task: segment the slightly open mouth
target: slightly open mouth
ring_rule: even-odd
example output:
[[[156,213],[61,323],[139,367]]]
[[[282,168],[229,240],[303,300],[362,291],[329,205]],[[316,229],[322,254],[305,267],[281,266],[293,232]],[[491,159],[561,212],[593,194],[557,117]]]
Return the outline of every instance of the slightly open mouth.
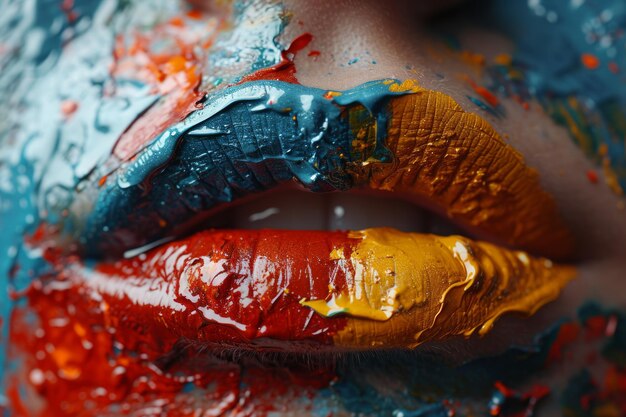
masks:
[[[119,169],[106,171],[110,161],[83,187],[67,221],[74,221],[75,238],[86,255],[120,257],[125,253],[129,259],[104,261],[88,267],[80,263],[62,274],[96,308],[104,308],[111,327],[141,334],[145,342],[168,349],[184,338],[210,346],[235,346],[261,350],[407,348],[457,335],[485,334],[502,314],[516,312],[529,315],[556,297],[574,274],[573,269],[536,256],[567,257],[572,251],[572,241],[550,196],[541,189],[537,175],[480,117],[463,111],[450,97],[417,87],[414,83],[383,80],[342,92],[326,91],[274,81],[256,81],[228,88],[207,99],[204,107],[141,149]],[[292,184],[311,192],[325,192],[324,197],[302,194],[258,194]],[[491,243],[459,236],[457,229]],[[383,194],[393,197],[384,203],[371,203]],[[206,224],[230,229],[205,229]],[[367,193],[350,196],[347,191]]]

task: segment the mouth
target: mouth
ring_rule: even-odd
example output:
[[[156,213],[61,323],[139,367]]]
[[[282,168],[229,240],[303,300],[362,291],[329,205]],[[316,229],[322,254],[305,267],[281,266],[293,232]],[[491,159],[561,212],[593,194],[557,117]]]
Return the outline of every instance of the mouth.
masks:
[[[501,315],[513,312],[529,315],[554,299],[574,276],[574,268],[550,261],[566,259],[573,253],[573,241],[550,195],[541,188],[537,173],[525,164],[521,155],[505,143],[485,120],[464,110],[447,95],[421,88],[411,81],[381,80],[346,91],[327,91],[276,81],[254,81],[225,89],[206,99],[202,108],[146,145],[136,144],[134,156],[123,163],[111,159],[83,185],[65,220],[84,256],[104,258],[94,266],[79,264],[63,273],[69,283],[105,314],[111,327],[139,334],[145,342],[168,350],[183,338],[210,346],[289,351],[331,349],[412,348],[420,344],[459,335],[486,334]],[[207,229],[202,226],[270,191],[294,185],[309,192],[340,196],[348,192],[376,193],[425,208],[450,220],[476,240],[459,235],[443,236],[411,229],[421,210],[403,210],[407,232],[385,227],[351,230]]]

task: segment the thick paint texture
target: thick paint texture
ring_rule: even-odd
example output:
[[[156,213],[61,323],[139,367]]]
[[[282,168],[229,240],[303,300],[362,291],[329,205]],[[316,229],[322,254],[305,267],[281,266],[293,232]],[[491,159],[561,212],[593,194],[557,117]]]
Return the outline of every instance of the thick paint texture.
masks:
[[[0,14],[0,230],[0,363],[0,412],[18,416],[222,415],[243,416],[301,412],[322,416],[341,414],[413,416],[479,415],[489,410],[495,379],[514,386],[542,368],[553,344],[565,352],[567,337],[545,337],[537,346],[455,368],[427,356],[399,353],[381,360],[363,354],[361,368],[350,362],[312,367],[303,359],[262,360],[240,353],[253,345],[271,351],[335,345],[360,348],[380,344],[381,335],[420,333],[419,339],[388,338],[401,346],[485,328],[505,310],[528,312],[549,300],[571,271],[537,258],[456,237],[448,239],[399,236],[390,231],[299,235],[277,232],[215,232],[178,241],[128,260],[97,263],[59,254],[74,251],[76,241],[55,241],[58,236],[75,237],[88,254],[117,253],[176,234],[182,222],[241,197],[294,181],[313,191],[333,191],[359,187],[392,192],[421,200],[469,226],[488,230],[505,243],[556,256],[568,253],[569,241],[550,198],[540,189],[535,173],[480,119],[465,112],[446,96],[388,79],[347,91],[323,91],[296,85],[295,68],[284,57],[306,43],[306,35],[289,48],[277,43],[287,15],[279,2],[236,1],[233,21],[225,22],[169,0],[76,2],[8,1]],[[433,259],[445,258],[446,282],[415,279],[415,273],[388,275],[388,241],[395,239],[406,242],[402,268],[441,267]],[[602,409],[613,398],[620,399],[623,373],[616,365],[602,389],[586,390],[591,402],[571,405],[582,413]],[[532,291],[485,306],[472,300],[485,291],[487,278],[499,291],[528,284]],[[330,319],[314,312],[306,300],[327,304],[335,297],[346,309]],[[617,365],[624,349],[622,332],[614,333],[604,355]],[[410,326],[437,324],[437,330],[396,326],[398,317],[411,318]],[[410,315],[423,307],[428,302],[429,324]],[[465,307],[475,316],[469,322],[457,315]],[[442,300],[427,294],[434,287],[446,293]],[[498,148],[483,161],[477,151]],[[357,298],[357,287],[368,290],[369,299]],[[456,191],[467,209],[453,204]],[[482,398],[482,405],[464,403],[469,398]],[[418,245],[423,257],[408,256]],[[425,242],[439,242],[437,248],[419,246]],[[389,391],[383,392],[380,381],[389,381]],[[514,171],[515,182],[501,174]],[[9,362],[1,356],[10,347]],[[292,82],[267,81],[273,77]]]
[[[371,347],[414,347],[421,343],[461,335],[468,337],[476,331],[482,335],[488,332],[497,318],[510,311],[529,315],[556,297],[575,272],[572,268],[554,265],[545,259],[533,259],[523,252],[507,251],[485,243],[475,243],[458,236],[442,238],[431,235],[407,234],[388,229],[369,229],[362,232],[240,231],[205,231],[183,240],[167,244],[142,256],[110,264],[100,264],[93,268],[66,265],[50,285],[52,289],[60,282],[87,306],[87,310],[100,313],[125,346],[136,348],[145,343],[167,353],[183,340],[219,348],[230,346],[248,349],[295,351],[322,348],[314,345],[333,345],[338,348],[355,349]],[[135,340],[131,345],[126,336]]]
[[[181,120],[205,91],[221,83],[214,80],[207,86],[198,84],[207,62],[216,67],[224,66],[236,59],[239,66],[221,74],[225,83],[233,83],[259,65],[271,65],[281,61],[280,48],[275,39],[283,25],[282,7],[277,3],[251,8],[243,1],[236,21],[244,25],[269,11],[273,24],[256,24],[240,31],[248,34],[248,42],[243,42],[243,37],[227,30],[215,31],[224,22],[195,10],[189,11],[185,3],[156,0],[122,2],[113,0],[99,1],[37,1],[4,1],[0,18],[0,229],[0,410],[5,402],[5,376],[20,366],[17,361],[5,362],[5,350],[10,342],[9,330],[11,309],[15,305],[9,294],[26,289],[34,278],[49,271],[50,267],[42,257],[40,250],[24,243],[25,236],[33,234],[41,222],[57,222],[68,214],[65,210],[72,202],[77,184],[98,166],[103,167],[115,150],[130,158],[143,138],[158,134],[168,126]],[[108,169],[104,169],[97,183],[105,183]],[[263,52],[276,49],[276,55]]]
[[[311,191],[344,191],[354,188],[388,191],[426,203],[461,223],[505,243],[549,256],[564,257],[572,252],[573,244],[551,197],[541,189],[536,172],[525,165],[520,154],[504,143],[488,123],[476,115],[466,112],[448,96],[421,88],[409,81],[380,80],[341,92],[321,90],[278,81],[253,81],[222,90],[207,99],[205,107],[161,134],[142,151],[109,176],[104,183],[95,183],[101,173],[86,179],[76,199],[70,206],[66,229],[75,230],[87,253],[92,255],[111,254],[145,245],[176,234],[201,214],[242,197],[293,182]]]
[[[341,269],[354,270],[347,276],[344,288],[333,284],[326,299],[301,302],[325,316],[346,315],[352,317],[333,338],[335,345],[355,347],[414,347],[422,343],[458,335],[486,334],[501,315],[513,312],[530,315],[546,303],[555,299],[563,288],[574,276],[573,268],[558,266],[547,260],[531,258],[524,252],[508,251],[487,243],[477,242],[458,236],[443,237],[399,232],[392,229],[368,229],[361,232],[351,232],[350,236],[359,242],[350,249],[335,245],[331,258],[336,260]]]

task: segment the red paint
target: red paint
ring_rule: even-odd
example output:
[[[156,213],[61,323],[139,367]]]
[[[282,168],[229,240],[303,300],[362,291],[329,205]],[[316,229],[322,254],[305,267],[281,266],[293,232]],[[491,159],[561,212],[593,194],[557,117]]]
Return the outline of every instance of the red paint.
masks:
[[[310,57],[316,57],[320,56],[321,52],[317,50],[311,50],[307,55]]]
[[[513,99],[521,105],[523,109],[527,111],[530,110],[530,104],[526,101],[524,101],[519,95],[515,95],[514,94]]]
[[[585,320],[584,326],[585,330],[585,334],[587,341],[596,340],[604,337],[606,332],[607,324],[607,318],[603,316],[593,316]]]
[[[614,365],[610,365],[607,369],[602,384],[592,381],[593,387],[589,392],[580,397],[580,407],[591,415],[626,415],[626,371]]]
[[[102,275],[98,279],[100,286],[116,280],[118,288],[115,295],[97,291],[108,307],[107,319],[114,328],[143,328],[143,342],[152,345],[162,345],[169,350],[182,337],[202,343],[231,343],[247,345],[261,338],[270,338],[283,341],[332,343],[332,334],[343,327],[345,318],[325,319],[299,304],[302,298],[310,299],[327,298],[330,284],[340,289],[345,285],[345,274],[336,260],[329,260],[329,254],[333,247],[345,247],[347,251],[357,240],[348,238],[345,232],[261,231],[240,230],[236,231],[205,231],[183,240],[166,245],[149,253],[145,260],[132,259],[109,264],[101,264],[95,269]],[[147,294],[146,288],[159,288],[152,295],[161,301],[155,305],[140,306],[130,300],[135,294]],[[76,285],[76,291],[90,292],[83,278],[66,277]],[[211,314],[222,319],[210,320],[202,308],[210,308]],[[89,274],[87,270],[81,269],[79,273]],[[219,324],[227,320],[235,324]]]
[[[612,61],[612,62],[609,63],[608,66],[609,69],[612,73],[617,74],[619,73],[619,67],[617,63]]]
[[[297,71],[293,61],[297,53],[308,46],[313,37],[310,33],[304,33],[292,41],[290,45],[286,50],[282,52],[281,58],[282,56],[281,62],[273,66],[267,68],[263,68],[256,71],[243,77],[239,83],[240,84],[251,81],[262,80],[273,80],[282,81],[294,84],[299,84],[295,74]]]
[[[470,78],[466,76],[466,80],[477,94],[481,96],[487,103],[493,107],[497,107],[500,103],[498,98],[490,91],[486,88],[477,84],[477,83]]]
[[[596,184],[598,181],[598,175],[595,171],[590,169],[586,173],[586,175],[588,179],[591,183]]]
[[[189,11],[188,11],[186,15],[190,18],[194,20],[200,20],[203,16],[203,14],[201,10],[197,9],[193,9]]]
[[[582,63],[587,69],[594,70],[600,67],[600,60],[595,55],[588,53],[583,53],[580,58]]]
[[[299,52],[309,45],[313,38],[313,36],[309,33],[303,33],[292,41],[288,48],[285,51],[286,54],[289,54],[295,56]]]
[[[556,338],[552,345],[548,354],[547,361],[549,363],[555,361],[562,360],[564,352],[567,347],[577,340],[580,332],[580,326],[576,323],[565,323],[560,328]]]
[[[296,70],[294,63],[288,60],[284,60],[279,63],[271,67],[260,69],[250,74],[245,76],[241,79],[240,84],[251,81],[262,80],[271,80],[282,81],[294,84],[300,84],[295,76]]]
[[[62,0],[61,5],[61,9],[64,13],[66,16],[67,20],[69,23],[73,23],[77,20],[78,16],[74,10],[73,11],[74,4],[74,0]]]
[[[496,381],[493,386],[501,393],[504,398],[504,404],[508,400],[513,399],[525,403],[525,409],[518,412],[503,412],[503,404],[492,404],[489,411],[491,416],[498,417],[525,417],[532,416],[537,403],[551,392],[550,388],[544,385],[533,385],[527,392],[523,393],[506,386],[505,384],[500,381]]]
[[[197,25],[188,25],[185,19],[194,19],[185,15],[172,17],[166,22],[157,25],[148,32],[117,37],[113,52],[114,64],[110,70],[114,76],[140,80],[153,88],[153,93],[158,94],[162,97],[132,124],[121,136],[114,150],[114,155],[122,160],[127,160],[133,155],[149,140],[153,138],[170,126],[182,120],[190,113],[196,109],[195,104],[205,93],[199,89],[205,64],[208,45],[205,38],[210,38],[210,34],[198,33]]]
[[[15,347],[13,360],[22,360],[24,364],[9,385],[15,394],[10,400],[15,411],[24,406],[15,416],[100,416],[114,403],[117,415],[145,415],[152,401],[159,401],[160,416],[197,415],[202,409],[234,415],[264,415],[269,412],[291,410],[296,401],[304,412],[318,389],[325,387],[336,377],[329,365],[309,370],[278,365],[268,368],[253,362],[219,360],[210,352],[220,352],[232,344],[248,346],[257,337],[273,338],[275,342],[260,341],[267,351],[284,344],[283,340],[329,344],[332,333],[343,326],[345,318],[325,319],[299,304],[301,297],[326,297],[329,283],[340,289],[346,280],[337,262],[328,258],[333,246],[343,246],[349,257],[352,240],[343,232],[261,231],[206,231],[180,241],[166,245],[134,259],[99,265],[91,271],[72,258],[51,259],[56,274],[36,280],[27,292],[27,306],[15,309],[11,317],[11,339]],[[218,323],[204,317],[200,307],[211,308],[215,315],[247,328],[238,329],[229,323]],[[45,407],[38,413],[29,408],[33,392],[45,400]],[[35,237],[44,242],[47,233],[43,227]],[[23,394],[18,391],[18,386],[29,387]]]

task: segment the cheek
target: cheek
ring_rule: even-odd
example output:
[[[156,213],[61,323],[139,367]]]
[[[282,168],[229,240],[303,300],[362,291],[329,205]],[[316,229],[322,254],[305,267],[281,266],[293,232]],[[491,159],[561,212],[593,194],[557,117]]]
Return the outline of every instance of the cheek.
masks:
[[[555,122],[568,130],[571,138],[596,165],[595,169],[587,173],[590,183],[605,182],[616,194],[621,195],[626,184],[626,156],[624,144],[626,126],[621,119],[626,109],[626,89],[623,82],[623,69],[626,65],[626,54],[620,53],[624,48],[626,41],[622,35],[626,14],[621,1],[608,1],[600,11],[586,3],[578,7],[571,7],[563,2],[549,1],[537,6],[520,2],[513,5],[495,2],[488,8],[487,19],[515,43],[516,47],[512,56],[500,58],[496,64],[489,65],[488,71],[493,77],[495,88],[515,97],[536,99]]]

